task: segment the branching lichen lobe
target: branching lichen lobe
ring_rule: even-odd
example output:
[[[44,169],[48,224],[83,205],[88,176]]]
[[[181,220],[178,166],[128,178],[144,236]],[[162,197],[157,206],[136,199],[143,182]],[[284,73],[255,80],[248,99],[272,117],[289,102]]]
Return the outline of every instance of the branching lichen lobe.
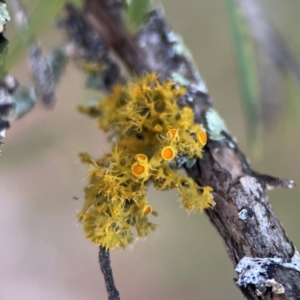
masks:
[[[182,161],[187,162],[202,157],[202,149],[207,141],[206,133],[200,125],[194,123],[194,115],[190,107],[179,108],[178,101],[184,96],[186,89],[172,81],[160,82],[155,74],[150,74],[144,77],[135,79],[127,85],[115,85],[111,93],[97,105],[85,107],[79,107],[80,111],[92,117],[98,116],[98,124],[100,128],[111,134],[111,138],[114,142],[112,152],[95,161],[86,153],[81,154],[82,161],[91,165],[89,174],[90,184],[86,189],[86,199],[82,212],[78,215],[88,238],[99,245],[111,249],[117,246],[123,248],[137,237],[146,237],[150,230],[154,230],[156,225],[148,221],[148,214],[156,215],[146,197],[147,186],[152,183],[157,190],[177,189],[184,207],[189,211],[201,211],[214,206],[210,187],[200,187],[191,178],[178,174],[176,169],[180,167]],[[133,232],[134,227],[137,233]]]

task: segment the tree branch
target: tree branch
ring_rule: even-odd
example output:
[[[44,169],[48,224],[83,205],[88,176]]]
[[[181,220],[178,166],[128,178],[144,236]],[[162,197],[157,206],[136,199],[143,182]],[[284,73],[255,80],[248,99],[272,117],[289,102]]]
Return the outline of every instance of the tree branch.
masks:
[[[180,101],[181,106],[188,105],[193,108],[196,121],[204,125],[209,135],[209,140],[204,152],[203,159],[197,160],[193,167],[186,167],[187,173],[198,183],[202,186],[211,185],[214,191],[215,208],[206,211],[209,218],[224,240],[229,256],[234,264],[239,277],[236,282],[247,299],[300,299],[300,264],[299,255],[293,244],[288,238],[282,225],[273,212],[264,190],[276,187],[294,187],[293,181],[283,180],[266,175],[262,175],[252,170],[248,160],[238,147],[236,140],[227,129],[224,122],[213,108],[206,87],[197,70],[188,51],[181,40],[170,30],[162,13],[156,10],[151,13],[147,22],[134,37],[127,34],[121,19],[122,1],[116,0],[85,0],[84,17],[103,39],[107,46],[115,50],[133,73],[139,75],[145,72],[157,72],[161,79],[172,78],[181,84],[188,86],[186,96]]]

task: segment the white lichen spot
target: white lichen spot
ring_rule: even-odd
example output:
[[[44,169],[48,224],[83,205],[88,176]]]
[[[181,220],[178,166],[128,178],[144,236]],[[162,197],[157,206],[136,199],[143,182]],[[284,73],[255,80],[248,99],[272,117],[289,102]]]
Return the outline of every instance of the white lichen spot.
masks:
[[[256,220],[260,229],[262,235],[267,236],[265,237],[269,236],[270,227],[270,223],[268,218],[265,216],[267,215],[265,207],[261,205],[257,202],[254,202],[254,204],[252,207],[252,209],[256,217]]]
[[[266,285],[267,287],[271,287],[272,288],[272,292],[276,294],[284,294],[285,292],[285,290],[282,284],[279,283],[273,279],[270,279],[266,281]]]
[[[263,193],[263,190],[260,183],[258,182],[256,178],[249,176],[245,176],[240,179],[240,183],[241,183],[245,192],[250,195],[253,195],[257,198],[261,198],[261,194]]]
[[[4,28],[4,24],[5,25],[7,21],[10,21],[10,16],[8,10],[7,12],[6,4],[1,2],[0,5],[0,33],[3,32]]]
[[[249,285],[256,285],[256,292],[257,296],[261,296],[263,292],[261,292],[264,288],[269,287],[272,282],[268,277],[267,270],[269,265],[273,263],[280,263],[282,259],[278,258],[261,258],[243,257],[235,268],[235,272],[239,273],[239,277],[236,283],[238,285],[245,288]]]
[[[8,74],[7,76],[6,74],[4,81],[5,79],[5,83],[9,89],[14,89],[16,85],[16,81],[14,77],[13,76]]]
[[[6,132],[6,130],[4,129],[0,131],[0,138],[5,138]]]
[[[299,272],[300,272],[300,257],[299,253],[295,248],[295,251],[290,263],[283,263],[283,265],[284,267],[293,269]]]
[[[271,262],[266,259],[255,259],[251,257],[243,257],[238,264],[235,269],[236,272],[239,273],[239,277],[237,282],[235,283],[238,285],[243,287],[247,287],[247,285],[252,284],[258,286],[265,286],[267,278],[267,267]]]
[[[205,94],[208,94],[208,90],[205,82],[200,76],[197,72],[197,83],[192,83],[190,87],[197,91],[199,91]]]
[[[275,187],[274,185],[266,184],[266,190],[270,191],[276,188]]]
[[[258,289],[257,288],[255,292],[257,296],[262,296],[262,292]]]
[[[209,138],[212,140],[220,140],[224,139],[224,136],[222,134],[223,131],[231,135],[224,121],[220,116],[217,111],[212,108],[211,108],[207,110],[206,115],[206,121],[207,119]]]
[[[287,187],[290,188],[294,188],[296,184],[295,185],[295,181],[291,180],[289,180],[287,184]]]
[[[256,293],[259,297],[261,294],[261,290],[266,287],[272,287],[272,292],[279,294],[281,294],[285,292],[284,288],[281,283],[276,282],[273,278],[268,278],[268,272],[267,274],[268,267],[272,264],[283,266],[281,267],[292,269],[300,273],[300,265],[299,254],[296,250],[292,260],[291,258],[291,263],[286,263],[280,258],[263,258],[243,257],[238,264],[235,269],[236,272],[240,274],[236,283],[236,284],[242,287],[246,287],[250,284],[257,286],[257,291]]]
[[[229,141],[228,146],[233,149],[235,148],[235,144],[231,142],[230,143]]]
[[[245,221],[248,217],[248,210],[246,209],[242,209],[238,214],[239,219]]]

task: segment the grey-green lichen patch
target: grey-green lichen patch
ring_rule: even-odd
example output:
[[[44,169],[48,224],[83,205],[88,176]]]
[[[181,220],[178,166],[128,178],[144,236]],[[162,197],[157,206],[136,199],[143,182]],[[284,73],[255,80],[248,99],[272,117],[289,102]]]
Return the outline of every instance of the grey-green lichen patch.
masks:
[[[0,3],[0,33],[4,30],[4,26],[8,20],[9,21],[10,21],[10,17],[9,12],[8,13],[6,6],[8,6],[4,3]]]
[[[179,73],[178,72],[174,72],[171,74],[171,78],[176,82],[183,86],[187,86],[190,85],[190,82]]]
[[[212,140],[220,140],[224,139],[224,136],[222,135],[222,131],[227,133],[230,135],[231,135],[224,121],[220,116],[217,111],[212,108],[211,108],[207,110],[206,115],[206,119],[207,121],[209,138]]]
[[[193,72],[195,77],[196,77],[197,83],[194,82],[193,85],[196,89],[204,93],[208,93],[208,91],[205,83],[198,72],[191,52],[185,44],[183,40],[180,36],[176,34],[172,31],[170,31],[167,37],[169,42],[173,44],[173,50],[175,54],[185,57],[190,63]],[[177,82],[184,81],[181,79],[187,80],[180,76],[183,78],[178,78]],[[177,77],[178,77],[179,73],[175,73],[175,77]],[[175,78],[173,78],[173,74],[172,73],[172,77],[175,81]],[[188,84],[184,84],[182,85],[186,85]]]
[[[168,41],[174,43],[173,49],[175,53],[179,55],[184,56],[190,60],[192,62],[193,62],[193,58],[191,52],[186,46],[182,38],[178,35],[171,31],[168,35]]]
[[[208,91],[205,82],[199,77],[197,83],[191,82],[183,76],[178,72],[172,72],[171,74],[171,78],[176,82],[183,86],[189,86],[194,89],[197,90],[201,91],[203,93],[207,93]]]
[[[170,164],[171,168],[175,169],[179,169],[183,167],[184,164],[188,169],[189,169],[193,167],[193,166],[196,162],[196,158],[189,158],[185,155],[181,156],[176,156],[174,159],[174,161],[171,161]]]
[[[18,119],[22,117],[32,110],[36,103],[37,98],[34,87],[32,86],[20,86],[13,95],[13,100],[16,105],[15,110],[15,112],[12,118],[12,120]]]

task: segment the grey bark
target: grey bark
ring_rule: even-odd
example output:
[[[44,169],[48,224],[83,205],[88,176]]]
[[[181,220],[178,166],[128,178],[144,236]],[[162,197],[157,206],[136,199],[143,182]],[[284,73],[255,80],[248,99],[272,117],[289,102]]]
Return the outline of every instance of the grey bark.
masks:
[[[103,247],[99,246],[99,260],[100,268],[103,274],[105,281],[107,291],[108,295],[108,300],[120,300],[119,292],[116,288],[114,281],[111,265],[110,254],[109,250],[107,250]]]

